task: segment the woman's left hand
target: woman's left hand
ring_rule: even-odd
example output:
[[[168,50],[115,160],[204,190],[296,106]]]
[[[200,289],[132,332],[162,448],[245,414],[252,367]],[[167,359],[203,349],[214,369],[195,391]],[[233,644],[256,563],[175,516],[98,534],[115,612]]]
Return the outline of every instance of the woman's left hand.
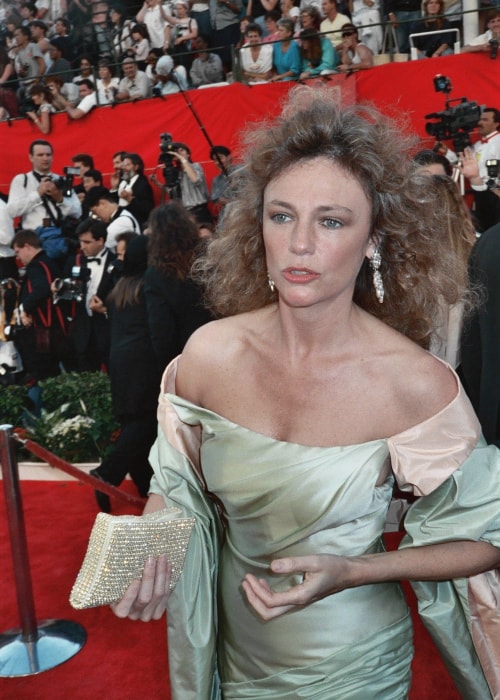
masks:
[[[303,607],[326,596],[340,591],[352,585],[351,568],[350,560],[342,557],[331,555],[311,555],[302,557],[279,559],[272,562],[270,567],[273,573],[287,575],[295,573],[302,573],[304,577],[302,583],[284,592],[275,592],[269,585],[266,580],[257,578],[251,574],[247,574],[241,583],[250,604],[263,620],[270,620],[292,610]]]

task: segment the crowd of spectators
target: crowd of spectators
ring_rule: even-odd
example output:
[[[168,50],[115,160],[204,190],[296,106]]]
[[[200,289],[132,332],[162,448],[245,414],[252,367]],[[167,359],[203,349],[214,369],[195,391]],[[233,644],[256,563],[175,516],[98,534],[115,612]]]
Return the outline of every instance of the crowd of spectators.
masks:
[[[30,144],[28,155],[31,170],[18,173],[12,180],[7,201],[0,199],[0,280],[9,280],[18,290],[7,305],[0,303],[0,340],[14,340],[22,359],[24,370],[12,379],[37,387],[37,381],[62,371],[95,371],[109,368],[110,344],[107,297],[121,276],[124,257],[129,242],[137,237],[146,238],[163,253],[156,263],[153,255],[151,264],[161,264],[174,277],[170,285],[179,286],[177,264],[162,256],[176,247],[170,237],[177,228],[190,231],[190,240],[211,235],[214,223],[232,196],[230,178],[238,168],[231,161],[231,151],[223,145],[211,147],[210,158],[220,172],[214,180],[210,194],[202,164],[192,161],[189,145],[182,143],[170,143],[169,171],[158,177],[147,176],[143,160],[138,153],[119,151],[113,157],[113,175],[104,182],[91,154],[79,153],[72,157],[72,172],[62,176],[52,170],[54,153],[50,142],[40,138]],[[149,331],[178,348],[180,341],[176,332],[185,322],[172,311],[177,321]],[[153,297],[165,312],[175,303],[180,307],[195,301],[191,294],[187,303],[179,293],[168,301],[157,291]],[[186,277],[187,263],[195,253],[192,245],[182,267],[182,278]],[[161,199],[160,209],[168,224],[162,226],[155,202]],[[162,368],[170,356],[161,351],[157,366]],[[196,319],[205,313],[193,308],[192,315]],[[155,198],[152,183],[162,188]],[[178,287],[191,290],[191,283]]]
[[[338,72],[349,72],[372,68],[376,54],[383,50],[384,21],[394,28],[395,50],[409,51],[409,34],[438,31],[442,34],[414,38],[414,46],[421,58],[445,55],[454,51],[455,34],[446,31],[460,26],[461,16],[457,13],[457,4],[441,0],[429,0],[410,11],[404,11],[411,3],[392,0],[382,8],[378,0],[217,0],[210,3],[187,0],[145,0],[141,7],[98,0],[37,0],[2,0],[0,10],[0,119],[27,116],[45,135],[51,131],[51,112],[65,110],[72,119],[80,119],[96,106],[172,93],[238,79],[252,83],[301,79]],[[463,51],[489,51],[500,34],[500,11],[492,9],[486,19],[485,31],[465,47]]]

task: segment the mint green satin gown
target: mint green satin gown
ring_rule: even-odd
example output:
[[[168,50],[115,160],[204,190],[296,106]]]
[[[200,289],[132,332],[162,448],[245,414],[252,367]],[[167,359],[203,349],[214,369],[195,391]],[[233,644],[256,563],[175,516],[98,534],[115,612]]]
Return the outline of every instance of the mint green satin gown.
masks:
[[[269,562],[278,557],[323,553],[350,556],[382,551],[382,535],[395,480],[392,473],[381,486],[377,484],[388,460],[403,486],[416,475],[405,463],[414,446],[411,430],[391,440],[382,439],[351,446],[317,448],[279,441],[254,432],[171,394],[163,393],[159,402],[160,437],[150,456],[156,475],[151,488],[198,519],[181,579],[168,603],[169,655],[173,698],[180,700],[295,699],[334,700],[401,700],[409,695],[412,648],[411,622],[404,597],[397,583],[368,585],[341,592],[265,623],[250,609],[240,584],[247,571],[265,578],[274,589],[287,589],[301,578],[270,575]],[[491,695],[473,645],[466,617],[455,603],[452,617],[437,624],[449,626],[442,642],[446,648],[456,629],[466,634],[466,653],[458,652],[467,668],[462,689],[465,698],[490,700]],[[442,482],[477,438],[475,426],[452,454],[450,465],[442,467],[436,482]],[[433,541],[433,534],[421,536],[426,514],[409,523],[413,539],[406,544],[423,544]],[[440,516],[456,524],[456,516],[448,494]],[[445,410],[443,423],[453,424],[460,410],[455,407],[450,416]],[[167,369],[165,388],[171,388],[176,366]],[[458,539],[452,529],[447,539]]]

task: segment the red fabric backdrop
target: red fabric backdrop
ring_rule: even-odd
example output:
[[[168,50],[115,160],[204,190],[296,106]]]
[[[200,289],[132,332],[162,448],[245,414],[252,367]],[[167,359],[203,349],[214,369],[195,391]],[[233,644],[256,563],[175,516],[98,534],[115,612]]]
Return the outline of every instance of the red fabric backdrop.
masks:
[[[282,101],[294,83],[270,84],[250,87],[236,83],[229,86],[191,91],[161,99],[157,98],[97,109],[80,121],[71,121],[64,113],[53,116],[53,129],[48,137],[55,150],[54,169],[59,173],[75,153],[84,152],[93,154],[97,168],[106,173],[110,173],[112,154],[119,150],[138,152],[143,156],[149,173],[156,167],[159,151],[159,134],[169,131],[175,140],[187,142],[192,150],[193,159],[204,163],[209,181],[216,172],[208,157],[209,149],[205,133],[213,144],[225,144],[237,151],[243,129],[253,122],[278,114]],[[344,102],[371,101],[388,113],[403,116],[403,123],[424,138],[425,114],[444,109],[444,96],[434,91],[432,79],[438,72],[447,75],[453,83],[452,99],[464,96],[481,104],[500,107],[500,63],[489,59],[487,55],[464,54],[450,57],[384,65],[350,76],[333,76],[325,83],[338,93]],[[43,135],[25,119],[0,124],[0,190],[7,193],[13,174],[29,170],[28,148],[31,141]],[[187,103],[192,105],[200,121],[200,125]]]

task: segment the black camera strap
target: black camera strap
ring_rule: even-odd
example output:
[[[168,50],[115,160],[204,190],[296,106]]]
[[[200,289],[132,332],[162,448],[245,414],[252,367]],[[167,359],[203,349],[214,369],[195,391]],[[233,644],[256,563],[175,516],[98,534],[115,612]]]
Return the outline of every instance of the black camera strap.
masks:
[[[52,324],[52,302],[51,298],[48,298],[46,304],[46,313],[44,314],[41,308],[37,308],[38,316],[42,326],[46,328],[50,328]],[[60,307],[55,307],[57,319],[58,319],[61,329],[66,336],[67,333],[66,326]],[[38,260],[39,265],[41,266],[45,273],[50,288],[53,281],[52,273],[46,264],[42,261]],[[28,277],[27,282],[27,287],[29,294],[33,291],[30,279]]]
[[[46,195],[41,196],[42,203],[47,213],[47,216],[52,225],[57,227],[61,227],[62,221],[63,216],[55,201],[50,197]],[[38,182],[41,182],[43,178],[38,172],[32,171],[35,178]]]

